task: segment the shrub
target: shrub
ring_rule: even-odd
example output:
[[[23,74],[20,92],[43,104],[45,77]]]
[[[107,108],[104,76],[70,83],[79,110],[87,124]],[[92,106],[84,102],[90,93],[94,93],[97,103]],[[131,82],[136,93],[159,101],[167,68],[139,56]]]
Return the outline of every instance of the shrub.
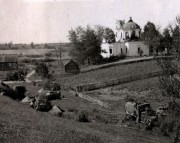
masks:
[[[26,55],[26,57],[31,58],[39,58],[44,56],[42,55],[36,55],[30,54],[32,55]]]
[[[121,59],[125,59],[126,56],[123,54],[121,54],[117,56],[111,56],[108,58],[104,58],[101,60],[101,64],[102,63],[114,62],[117,61]]]
[[[162,135],[167,135],[165,136],[169,135],[169,132],[173,132],[176,124],[174,119],[173,119],[170,117],[165,117],[164,119],[160,120],[161,124],[160,122],[160,131],[164,134]]]
[[[20,69],[17,71],[10,72],[6,74],[5,80],[9,81],[10,80],[14,81],[21,80],[19,81],[24,81],[25,77],[27,73],[27,70],[25,69]]]
[[[79,122],[89,122],[89,115],[87,111],[85,110],[81,111],[79,114],[79,119],[78,117]]]
[[[51,53],[45,53],[45,54],[46,57],[50,57],[54,55]]]
[[[179,143],[180,141],[180,122],[179,125],[176,127],[173,137],[172,141],[173,140],[172,142],[175,143]]]
[[[166,116],[159,118],[159,125],[160,131],[164,134],[162,135],[170,136],[172,137],[173,143],[177,143],[179,139],[179,137],[180,123],[178,118],[179,114],[179,109],[180,109],[179,105],[175,102],[170,102],[169,105],[166,115]]]
[[[55,60],[56,59],[46,57],[40,61],[45,62],[54,62]]]
[[[121,53],[119,56],[119,59],[125,59],[126,57],[127,56]]]
[[[39,63],[36,67],[36,73],[40,76],[44,78],[47,78],[49,74],[49,71],[47,66],[45,66],[47,65],[43,63]]]
[[[51,88],[51,84],[52,84],[50,80],[47,80],[44,84],[44,89],[46,90],[50,90]]]
[[[35,59],[25,58],[20,61],[23,63],[31,63],[35,65],[37,65],[39,62],[39,60]]]
[[[44,85],[44,89],[48,90],[57,91],[61,90],[60,84],[55,82],[51,80],[47,80]]]
[[[119,57],[117,56],[111,56],[108,58],[108,62],[111,62],[119,60]]]

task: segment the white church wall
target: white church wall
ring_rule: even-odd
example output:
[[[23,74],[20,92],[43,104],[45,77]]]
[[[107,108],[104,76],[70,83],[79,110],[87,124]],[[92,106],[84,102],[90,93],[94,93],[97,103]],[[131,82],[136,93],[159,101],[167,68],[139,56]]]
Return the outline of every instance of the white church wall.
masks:
[[[149,47],[146,45],[145,44],[143,41],[137,41],[135,42],[126,42],[125,44],[128,50],[127,55],[128,56],[139,56],[138,49],[138,48],[143,51],[143,54],[141,55],[145,55],[148,56],[149,54]]]
[[[135,31],[135,35],[138,37],[140,37],[140,29],[136,29]]]
[[[125,47],[125,55],[128,56],[129,56],[129,51],[130,53],[129,48],[130,46],[128,41],[127,43],[126,41],[125,45],[124,49]]]
[[[114,43],[112,48],[113,50],[113,54],[114,56],[118,56],[119,55],[121,51],[120,50],[120,43]]]
[[[109,58],[110,56],[109,45],[111,44],[107,43],[103,43],[101,46],[101,55],[105,58]]]

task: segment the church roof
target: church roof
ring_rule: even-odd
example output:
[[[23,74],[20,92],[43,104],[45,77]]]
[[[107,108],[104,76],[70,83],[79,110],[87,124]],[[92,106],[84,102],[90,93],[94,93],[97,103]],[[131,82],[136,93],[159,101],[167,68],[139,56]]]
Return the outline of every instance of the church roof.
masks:
[[[137,23],[133,22],[132,18],[130,16],[130,20],[126,23],[123,25],[123,30],[127,30],[136,29],[140,29],[140,27]]]

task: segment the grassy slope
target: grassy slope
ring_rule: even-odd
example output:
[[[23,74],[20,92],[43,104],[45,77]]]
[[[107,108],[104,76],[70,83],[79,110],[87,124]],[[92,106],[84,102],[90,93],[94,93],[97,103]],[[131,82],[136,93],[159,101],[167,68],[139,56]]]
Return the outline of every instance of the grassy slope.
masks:
[[[118,109],[124,108],[125,101],[125,97],[128,95],[137,97],[138,99],[146,101],[150,103],[154,107],[152,108],[156,108],[161,105],[167,103],[167,98],[161,96],[160,97],[161,93],[159,89],[159,84],[158,79],[156,76],[155,78],[145,79],[118,85],[116,86],[106,88],[93,91],[85,92],[84,94],[90,95],[92,97],[97,98],[101,100],[110,104],[114,111],[115,110],[121,112],[122,115],[124,112],[124,110],[120,110]]]
[[[85,72],[87,73],[82,73],[75,75],[63,77],[59,77],[57,72],[56,71],[54,75],[58,80],[59,82],[65,85],[69,86],[81,84],[93,83],[100,82],[104,82],[110,80],[112,80],[124,77],[135,75],[157,71],[160,69],[155,61],[150,61],[148,62],[139,63],[124,65],[116,66],[104,69],[100,69],[95,71]],[[57,67],[56,68],[57,70]]]
[[[128,142],[137,143],[165,143],[169,141],[169,139],[165,137],[160,137],[154,133],[145,131],[126,128],[114,125],[115,124],[108,124],[96,122],[90,123],[80,123],[75,120],[63,118],[53,117],[46,113],[37,112],[25,105],[12,100],[6,97],[0,96],[0,142],[9,143],[13,143],[11,142],[17,143],[21,142],[26,143],[35,143],[48,142],[52,143],[59,142],[67,143],[93,142],[100,143],[111,142],[124,143]],[[92,109],[93,107],[97,109],[97,106],[85,101],[81,100],[78,98],[73,96],[69,97],[67,95],[67,98],[61,106],[64,106],[65,109],[71,107],[76,108],[76,106],[80,108],[88,108]],[[61,101],[58,102],[61,103]]]

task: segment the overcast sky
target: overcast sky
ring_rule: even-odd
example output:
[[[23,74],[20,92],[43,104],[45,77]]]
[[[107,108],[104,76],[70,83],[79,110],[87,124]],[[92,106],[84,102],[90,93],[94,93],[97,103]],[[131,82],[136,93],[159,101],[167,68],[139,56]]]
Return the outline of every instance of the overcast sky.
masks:
[[[114,30],[115,28],[116,19],[119,19],[128,21],[130,17],[143,28],[145,24],[149,21],[161,26],[161,29],[165,28],[169,23],[173,21],[178,14],[180,15],[180,0],[65,0],[11,0],[0,0],[0,42],[6,42],[13,41],[13,43],[28,43],[33,42],[37,43],[60,42],[68,42],[68,31],[72,28],[79,26],[93,25],[97,25],[108,26]]]

